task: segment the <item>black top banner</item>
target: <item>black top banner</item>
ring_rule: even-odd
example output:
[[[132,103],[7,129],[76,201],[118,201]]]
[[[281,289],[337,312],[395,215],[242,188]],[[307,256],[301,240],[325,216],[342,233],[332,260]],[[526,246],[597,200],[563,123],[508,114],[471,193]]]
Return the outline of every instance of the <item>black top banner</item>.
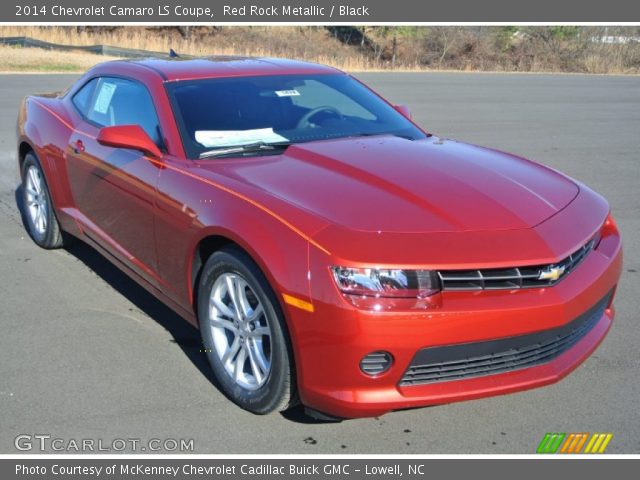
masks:
[[[539,0],[527,2],[508,0],[450,0],[446,1],[390,0],[202,0],[56,0],[52,1],[36,0],[15,0],[0,3],[0,22],[49,23],[55,24],[96,22],[101,23],[192,23],[203,24],[287,22],[300,23],[359,23],[363,24],[423,22],[427,23],[448,22],[452,23],[469,22],[485,23],[490,22],[522,23],[529,22],[570,22],[631,23],[640,21],[640,2],[625,0],[610,0],[606,2],[590,0],[578,2],[551,0]]]

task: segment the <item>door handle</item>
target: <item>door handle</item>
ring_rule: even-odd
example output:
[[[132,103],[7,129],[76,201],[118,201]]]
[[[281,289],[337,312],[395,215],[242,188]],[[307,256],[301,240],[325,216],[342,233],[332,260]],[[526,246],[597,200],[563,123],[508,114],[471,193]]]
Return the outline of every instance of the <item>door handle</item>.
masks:
[[[79,139],[74,142],[73,147],[72,147],[75,154],[77,154],[81,153],[85,151],[85,147],[82,141],[82,140]]]

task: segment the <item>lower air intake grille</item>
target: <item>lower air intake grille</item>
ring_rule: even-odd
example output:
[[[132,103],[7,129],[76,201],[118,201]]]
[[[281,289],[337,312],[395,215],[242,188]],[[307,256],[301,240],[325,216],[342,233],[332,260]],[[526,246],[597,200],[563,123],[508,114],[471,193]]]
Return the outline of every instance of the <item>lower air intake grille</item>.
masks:
[[[421,349],[415,356],[400,382],[399,386],[408,386],[463,379],[473,377],[502,373],[513,370],[531,367],[551,361],[569,349],[589,332],[602,316],[611,296],[610,292],[592,308],[567,325],[555,329],[519,336],[490,341]]]
[[[438,271],[438,274],[443,290],[455,291],[501,289],[514,289],[551,286],[565,276],[579,264],[594,247],[598,238],[594,238],[572,254],[555,264],[521,267],[503,269],[463,270]]]

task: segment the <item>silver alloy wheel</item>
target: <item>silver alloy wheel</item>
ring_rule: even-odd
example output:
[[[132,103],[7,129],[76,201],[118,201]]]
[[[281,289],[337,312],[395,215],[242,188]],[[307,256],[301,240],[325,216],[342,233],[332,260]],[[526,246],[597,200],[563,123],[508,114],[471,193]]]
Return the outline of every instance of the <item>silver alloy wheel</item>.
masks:
[[[249,390],[256,390],[266,382],[271,368],[271,332],[267,315],[258,297],[245,279],[236,273],[223,273],[214,281],[209,302],[209,320],[215,349],[227,374],[240,386]]]
[[[43,235],[46,231],[48,220],[48,214],[47,197],[41,173],[36,167],[30,166],[26,173],[25,180],[26,198],[27,210],[31,221],[36,231],[39,235]]]

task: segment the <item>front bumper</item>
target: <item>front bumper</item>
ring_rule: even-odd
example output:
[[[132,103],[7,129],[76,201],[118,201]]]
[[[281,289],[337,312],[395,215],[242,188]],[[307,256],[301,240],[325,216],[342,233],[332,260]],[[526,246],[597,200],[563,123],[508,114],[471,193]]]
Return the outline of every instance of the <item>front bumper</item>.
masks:
[[[622,267],[622,254],[619,233],[609,235],[564,279],[552,287],[515,290],[464,292],[442,292],[438,304],[413,310],[386,312],[367,311],[356,308],[340,296],[328,276],[319,283],[324,290],[314,298],[314,313],[290,308],[295,339],[294,346],[301,400],[308,407],[337,417],[348,418],[382,415],[388,411],[461,401],[524,390],[557,382],[573,370],[591,354],[603,339],[610,327],[614,316],[613,298]],[[534,334],[567,326],[606,298],[606,302],[599,311],[586,333],[555,357],[532,366],[486,375],[407,386],[403,378],[416,355],[421,349],[455,345],[476,345],[480,342]],[[390,369],[377,377],[366,376],[360,369],[360,360],[368,353],[379,350],[390,352],[394,361]],[[321,258],[314,267],[312,258],[311,272],[321,271]]]

